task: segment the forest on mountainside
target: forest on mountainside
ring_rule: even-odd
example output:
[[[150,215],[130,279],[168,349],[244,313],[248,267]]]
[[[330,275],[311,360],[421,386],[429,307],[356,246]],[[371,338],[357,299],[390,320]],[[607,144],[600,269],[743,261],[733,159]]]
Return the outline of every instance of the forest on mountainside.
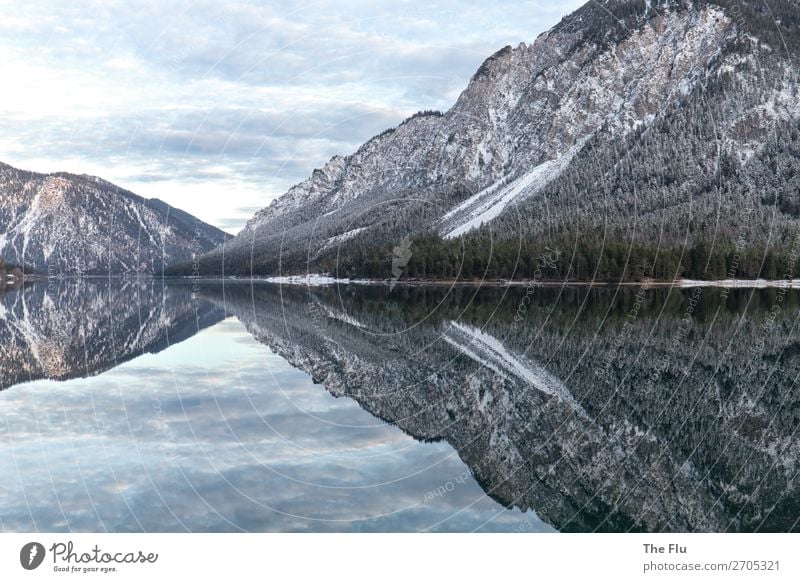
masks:
[[[308,265],[304,272],[323,272],[340,277],[379,279],[405,278],[418,279],[462,280],[466,281],[504,279],[553,281],[641,281],[647,279],[666,281],[681,279],[718,280],[730,278],[752,279],[761,278],[772,280],[800,277],[800,263],[797,259],[799,242],[784,250],[776,247],[760,247],[738,248],[731,244],[703,240],[687,246],[660,247],[620,242],[607,242],[594,245],[583,240],[553,239],[544,244],[521,240],[493,240],[487,232],[462,239],[446,240],[434,235],[412,238],[409,246],[410,258],[405,265],[399,265],[401,276],[393,275],[393,266],[398,266],[395,250],[391,246],[343,249],[339,254]]]

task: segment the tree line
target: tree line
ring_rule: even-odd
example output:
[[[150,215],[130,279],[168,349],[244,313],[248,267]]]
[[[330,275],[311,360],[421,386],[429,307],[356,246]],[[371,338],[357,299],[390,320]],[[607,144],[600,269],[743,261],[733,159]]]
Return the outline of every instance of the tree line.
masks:
[[[337,256],[329,256],[304,267],[343,277],[377,279],[392,279],[397,266],[402,274],[399,278],[453,280],[507,279],[577,281],[631,282],[644,280],[671,281],[678,279],[718,280],[731,278],[752,279],[762,278],[767,279],[800,278],[800,263],[797,259],[798,248],[788,244],[784,247],[755,245],[739,248],[731,242],[700,240],[687,245],[666,247],[636,243],[557,239],[546,243],[508,239],[496,240],[483,236],[475,236],[452,240],[430,234],[410,238],[408,258],[398,264],[399,246],[383,245],[364,247],[353,246],[341,249]]]

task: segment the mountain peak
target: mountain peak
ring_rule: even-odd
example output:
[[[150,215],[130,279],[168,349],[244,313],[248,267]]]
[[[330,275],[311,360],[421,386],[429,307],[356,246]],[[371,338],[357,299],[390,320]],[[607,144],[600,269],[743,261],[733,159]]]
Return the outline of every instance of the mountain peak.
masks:
[[[571,14],[563,18],[550,32],[575,34],[580,37],[580,41],[606,45],[618,42],[632,31],[655,19],[662,18],[668,12],[698,12],[704,9],[713,8],[723,11],[736,25],[740,31],[754,36],[777,49],[785,50],[787,54],[797,55],[800,48],[800,7],[792,0],[600,0],[588,2]]]

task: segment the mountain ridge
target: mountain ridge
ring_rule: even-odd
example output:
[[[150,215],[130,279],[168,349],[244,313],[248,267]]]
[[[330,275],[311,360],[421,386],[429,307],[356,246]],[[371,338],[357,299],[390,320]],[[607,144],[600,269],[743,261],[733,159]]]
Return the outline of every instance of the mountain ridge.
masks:
[[[158,199],[147,199],[98,177],[60,172],[46,174],[17,169],[7,164],[0,164],[0,255],[12,262],[25,265],[36,271],[53,275],[159,274],[167,263],[190,260],[196,255],[209,251],[229,238],[226,233]]]
[[[714,221],[713,196],[755,197],[761,194],[746,185],[738,170],[760,156],[775,131],[793,132],[800,112],[796,69],[793,65],[800,11],[796,4],[775,0],[776,12],[784,16],[775,33],[762,30],[764,15],[747,3],[670,1],[658,3],[612,1],[585,5],[530,43],[504,47],[485,60],[449,111],[417,115],[370,139],[349,156],[336,156],[253,217],[238,236],[200,259],[206,274],[271,274],[329,267],[345,254],[358,275],[359,252],[369,247],[384,255],[407,234],[457,238],[482,237],[511,235],[543,241],[579,236],[574,224],[583,220],[591,237],[610,224],[615,242],[628,241],[630,226],[639,220],[637,183],[607,191],[604,175],[620,183],[626,177],[614,175],[626,155],[647,166],[641,154],[652,146],[673,149],[660,167],[647,167],[647,211],[671,246],[685,241],[679,226]],[[663,192],[684,165],[697,169],[669,197]],[[761,207],[759,230],[749,233],[753,245],[769,240]],[[721,222],[727,242],[737,239],[731,216]],[[650,231],[633,235],[641,245],[659,242]],[[794,227],[795,218],[779,215],[778,228]],[[703,198],[688,219],[684,209],[694,198]],[[752,33],[783,44],[786,55]],[[616,216],[597,207],[612,200]],[[654,135],[669,122],[675,125],[663,136]],[[729,163],[729,175],[720,176],[717,168]],[[664,198],[660,207],[648,200]],[[515,217],[533,224],[514,224]],[[691,243],[706,235],[691,235]],[[585,206],[577,217],[575,206]]]

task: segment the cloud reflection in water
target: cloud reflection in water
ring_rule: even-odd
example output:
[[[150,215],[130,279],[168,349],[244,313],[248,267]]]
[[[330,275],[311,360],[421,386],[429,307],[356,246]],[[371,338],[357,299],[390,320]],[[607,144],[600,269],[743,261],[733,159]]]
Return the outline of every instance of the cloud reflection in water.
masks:
[[[533,531],[547,529],[533,514],[504,510],[485,495],[451,447],[445,443],[421,443],[370,415],[348,398],[336,398],[251,337],[236,319],[230,318],[158,354],[147,354],[96,377],[58,382],[44,380],[20,385],[0,393],[0,426],[5,454],[0,459],[0,524],[5,531],[323,531],[512,530]]]

